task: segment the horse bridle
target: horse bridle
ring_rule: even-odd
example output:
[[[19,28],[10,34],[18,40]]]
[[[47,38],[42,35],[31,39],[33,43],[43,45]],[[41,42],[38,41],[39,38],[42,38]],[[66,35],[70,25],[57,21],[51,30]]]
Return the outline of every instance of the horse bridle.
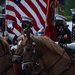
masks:
[[[27,44],[31,44],[33,47],[32,54],[29,56],[33,59],[30,61],[24,62],[23,63],[31,64],[35,63],[36,64],[36,62],[34,62],[33,58],[36,51],[37,53],[39,58],[43,57],[42,56],[37,50],[36,47],[36,43],[32,38],[32,41],[30,42],[26,42]],[[63,54],[64,56],[65,50],[62,54],[62,56],[52,65],[48,68],[47,69],[43,69],[38,72],[35,72],[34,75],[40,75],[45,72],[49,70],[55,66],[62,58]],[[22,57],[20,56],[24,54],[22,54],[16,54],[15,53],[16,57]],[[23,55],[22,58],[23,60]],[[26,47],[26,49],[27,49],[27,48]]]
[[[62,56],[52,65],[46,69],[43,69],[38,72],[37,71],[37,75],[41,75],[42,73],[46,72],[55,66],[62,58],[65,52],[66,51],[63,51]],[[37,54],[38,52],[38,58],[39,56],[40,60],[43,55],[40,55],[40,54],[37,50],[36,48],[35,50],[36,43],[34,42],[32,42],[32,44],[34,47],[34,49],[32,53],[36,53],[35,52],[36,49]],[[33,55],[35,54],[31,54]],[[34,74],[36,75],[36,73]]]
[[[43,56],[37,51],[37,49],[36,49],[36,43],[33,38],[31,42],[26,42],[27,44],[31,44],[33,46],[32,48],[33,48],[32,52],[30,56],[32,58],[32,60],[28,62],[28,64],[32,64],[35,63],[36,64],[36,62],[33,59],[35,52],[37,52],[39,58],[41,58]],[[51,69],[52,68],[62,59],[62,56],[64,55],[65,51],[63,51],[62,56],[52,65],[49,68],[46,69],[43,69],[38,72],[37,72],[34,75],[37,75],[38,74],[41,75],[43,73]],[[21,56],[20,54],[15,54],[19,56]],[[28,50],[28,48],[26,48]],[[26,62],[23,62],[26,63]],[[29,63],[29,62],[31,62]],[[32,63],[31,63],[32,62]]]

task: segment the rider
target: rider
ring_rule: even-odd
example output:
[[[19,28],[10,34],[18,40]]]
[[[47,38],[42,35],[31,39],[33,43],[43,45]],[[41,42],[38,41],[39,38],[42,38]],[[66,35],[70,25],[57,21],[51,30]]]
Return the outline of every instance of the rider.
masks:
[[[66,23],[66,18],[63,16],[58,15],[56,18],[56,24],[58,29],[57,30],[57,39],[58,37],[57,41],[59,41],[59,44],[62,48],[63,44],[71,43],[71,32],[68,28],[68,25]]]
[[[25,34],[29,28],[31,30],[29,31],[33,34],[32,30],[31,29],[32,25],[33,27],[32,19],[28,17],[22,17],[22,27],[24,31]]]
[[[22,19],[21,24],[22,22],[22,27],[23,29],[20,36],[19,36],[17,40],[19,41],[19,40],[24,38],[24,34],[27,34],[29,30],[31,34],[32,33],[33,35],[33,33],[32,29],[31,29],[33,25],[32,21],[33,19],[28,17],[24,17],[23,15]]]
[[[31,27],[33,26],[32,19],[28,17],[22,17],[22,22],[21,20],[23,31],[22,29],[21,35],[16,39],[19,41],[18,45],[20,45],[20,44],[24,38],[24,36],[28,34],[28,32],[32,34],[33,34],[33,30],[32,32]],[[22,63],[21,67],[22,65],[22,70],[24,75],[29,75],[29,73],[25,70],[24,65],[26,65]],[[20,62],[21,62],[21,61],[20,60]]]
[[[13,34],[11,30],[12,29],[7,27],[7,29],[4,33],[4,35],[8,38],[6,39],[9,44],[12,45],[10,44],[16,45],[17,43],[17,35]]]

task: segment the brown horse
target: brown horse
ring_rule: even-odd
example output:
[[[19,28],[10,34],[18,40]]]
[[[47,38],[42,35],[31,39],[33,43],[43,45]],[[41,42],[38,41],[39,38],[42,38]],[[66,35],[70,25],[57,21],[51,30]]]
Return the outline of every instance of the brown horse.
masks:
[[[38,75],[36,74],[40,75],[44,75],[44,73],[47,75],[75,75],[75,66],[74,62],[75,64],[74,58],[72,59],[70,58],[63,48],[62,48],[56,44],[54,43],[55,42],[50,39],[51,38],[34,36],[30,38],[25,38],[24,40],[18,48],[15,53],[16,54],[20,55],[23,54],[23,62],[26,62],[27,63],[26,67],[25,65],[25,70],[28,64],[28,67],[30,64],[31,66],[29,67],[29,71],[31,67],[32,72],[31,70],[31,75]],[[32,74],[33,70],[35,70],[37,69],[35,68],[40,69],[33,74],[33,72]],[[18,61],[19,59],[15,57],[14,56],[13,60],[17,60]],[[37,67],[34,68],[34,66],[38,66],[39,64],[39,68]]]
[[[6,40],[2,37],[0,37],[0,75],[19,75],[17,74],[16,73],[13,68],[12,59],[12,54],[11,54],[9,45]]]

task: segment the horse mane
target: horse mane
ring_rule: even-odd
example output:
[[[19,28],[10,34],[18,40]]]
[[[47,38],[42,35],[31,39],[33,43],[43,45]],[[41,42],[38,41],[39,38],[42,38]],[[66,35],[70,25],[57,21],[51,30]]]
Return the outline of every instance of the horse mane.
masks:
[[[4,38],[5,37],[0,36],[0,41],[1,43],[0,44],[2,44],[6,52],[11,56],[12,56],[12,54],[10,50],[10,47],[8,43]]]
[[[39,48],[40,50],[42,48],[46,50],[50,50],[50,52],[55,53],[56,53],[62,56],[62,55],[64,51],[64,49],[62,48],[49,38],[47,37],[38,36],[34,36],[33,40],[34,40]],[[66,52],[65,57],[67,57],[68,56]]]

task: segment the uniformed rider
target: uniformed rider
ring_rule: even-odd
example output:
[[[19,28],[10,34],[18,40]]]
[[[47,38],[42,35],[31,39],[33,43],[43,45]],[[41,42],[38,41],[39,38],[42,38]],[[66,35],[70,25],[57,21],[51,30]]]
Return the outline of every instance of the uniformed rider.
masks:
[[[24,39],[24,35],[28,33],[28,30],[32,35],[33,33],[32,29],[31,29],[33,25],[32,20],[34,19],[27,17],[23,16],[22,19],[21,24],[22,22],[22,27],[23,29],[20,36],[19,36],[17,40],[19,41],[20,39]]]

